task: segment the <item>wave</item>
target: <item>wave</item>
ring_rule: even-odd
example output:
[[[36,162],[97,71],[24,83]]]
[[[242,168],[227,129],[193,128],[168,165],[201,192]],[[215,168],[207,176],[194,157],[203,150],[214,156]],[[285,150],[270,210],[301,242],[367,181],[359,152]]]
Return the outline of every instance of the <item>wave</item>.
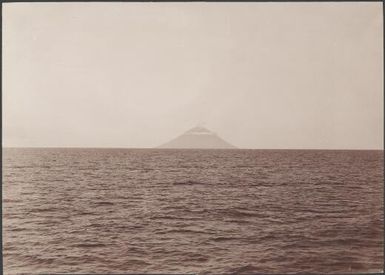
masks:
[[[198,181],[188,180],[189,181],[179,182],[174,182],[173,185],[190,185],[188,186],[195,185],[206,185],[205,183],[199,182]]]
[[[106,245],[102,243],[80,243],[72,245],[75,247],[82,248],[90,248],[105,247]]]

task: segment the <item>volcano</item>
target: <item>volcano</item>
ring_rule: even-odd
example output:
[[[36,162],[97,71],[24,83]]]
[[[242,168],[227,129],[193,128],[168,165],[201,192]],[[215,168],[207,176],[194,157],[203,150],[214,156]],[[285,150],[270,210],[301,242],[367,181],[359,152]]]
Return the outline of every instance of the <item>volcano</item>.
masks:
[[[158,147],[158,148],[181,149],[236,149],[236,147],[230,144],[221,138],[216,134],[203,127],[194,127],[181,135],[170,141]]]

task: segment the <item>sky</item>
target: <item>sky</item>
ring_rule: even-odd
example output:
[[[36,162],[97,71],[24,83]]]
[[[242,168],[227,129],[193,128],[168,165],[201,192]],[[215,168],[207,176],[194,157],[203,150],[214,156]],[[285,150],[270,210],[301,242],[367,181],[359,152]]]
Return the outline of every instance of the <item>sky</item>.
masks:
[[[3,3],[3,114],[3,147],[110,147],[149,148],[159,146],[197,125],[203,125],[230,143],[240,148],[265,149],[383,149],[383,51],[382,2],[276,3],[119,3]]]

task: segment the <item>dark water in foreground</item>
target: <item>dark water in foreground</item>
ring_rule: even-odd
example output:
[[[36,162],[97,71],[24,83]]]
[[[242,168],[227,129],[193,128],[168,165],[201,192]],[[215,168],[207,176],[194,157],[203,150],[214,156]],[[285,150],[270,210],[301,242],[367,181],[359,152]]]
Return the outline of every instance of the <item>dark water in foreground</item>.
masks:
[[[378,271],[383,268],[383,151],[311,151],[281,150],[145,150],[101,149],[5,149],[3,157],[3,218],[4,270],[6,274],[23,272],[30,273],[179,273],[222,273],[313,272],[326,273]]]

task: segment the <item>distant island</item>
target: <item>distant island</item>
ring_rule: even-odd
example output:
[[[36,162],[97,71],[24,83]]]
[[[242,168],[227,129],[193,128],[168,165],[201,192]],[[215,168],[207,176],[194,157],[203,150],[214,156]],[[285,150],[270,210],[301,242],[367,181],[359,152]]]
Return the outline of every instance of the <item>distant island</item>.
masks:
[[[236,149],[236,147],[227,142],[214,133],[203,127],[194,127],[181,135],[170,141],[158,147],[158,148],[171,149]]]

